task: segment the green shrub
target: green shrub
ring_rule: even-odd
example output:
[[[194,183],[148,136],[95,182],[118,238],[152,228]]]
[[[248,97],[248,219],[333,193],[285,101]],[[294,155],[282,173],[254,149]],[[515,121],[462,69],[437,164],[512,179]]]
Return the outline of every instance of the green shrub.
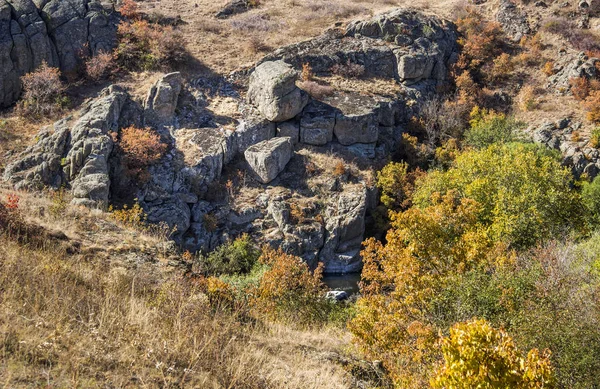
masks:
[[[414,183],[417,178],[424,174],[420,169],[410,172],[407,162],[389,162],[381,171],[377,172],[377,186],[381,192],[381,202],[389,209],[396,210],[409,208],[414,187]]]
[[[254,245],[250,237],[245,234],[231,242],[222,245],[206,256],[200,258],[200,266],[204,273],[214,275],[229,275],[242,274],[250,272],[260,256],[260,251]]]
[[[600,127],[596,127],[598,128],[593,129],[591,133],[590,140],[590,145],[595,148],[600,148]]]
[[[517,132],[523,125],[510,117],[508,117],[504,114],[475,107],[471,113],[470,126],[464,134],[466,144],[476,148],[481,149],[495,143],[508,143],[518,140]]]
[[[597,176],[591,183],[585,182],[583,185],[581,193],[582,200],[587,212],[587,219],[591,224],[595,225],[600,224],[600,176]]]

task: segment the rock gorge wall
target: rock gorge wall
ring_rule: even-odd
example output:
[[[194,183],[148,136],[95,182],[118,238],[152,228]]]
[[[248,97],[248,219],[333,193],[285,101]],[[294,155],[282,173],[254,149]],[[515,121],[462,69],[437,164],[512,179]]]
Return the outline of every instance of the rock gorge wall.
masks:
[[[197,108],[207,106],[208,92],[196,88],[208,80],[183,80],[179,73],[167,74],[153,86],[142,103],[117,86],[106,88],[98,98],[88,103],[75,118],[65,118],[39,134],[39,140],[5,168],[4,178],[17,188],[35,190],[46,186],[70,188],[75,205],[104,206],[126,193],[137,198],[152,223],[165,222],[176,231],[172,238],[185,249],[207,251],[242,233],[250,233],[257,241],[270,244],[301,256],[312,266],[324,261],[326,273],[359,271],[361,267],[360,250],[364,238],[366,217],[377,204],[377,192],[363,177],[341,174],[336,177],[324,177],[314,185],[308,183],[304,161],[305,155],[341,155],[364,166],[380,165],[396,150],[407,122],[418,107],[447,77],[447,69],[457,56],[456,32],[452,24],[414,11],[399,9],[366,21],[351,23],[346,30],[327,31],[323,36],[278,50],[261,61],[249,72],[231,76],[249,87],[246,100],[232,88],[225,87],[227,98],[236,102],[238,120],[235,126],[221,126],[211,119],[211,112]],[[309,62],[317,73],[328,73],[333,65],[350,62],[365,66],[367,79],[377,77],[398,86],[400,91],[395,95],[336,90],[329,96],[314,99],[297,86],[298,71],[303,63]],[[149,169],[149,181],[135,190],[124,171],[109,133],[132,125],[153,127],[169,147],[161,161]],[[244,201],[214,197],[212,185],[220,180],[225,167],[235,164],[244,167],[253,178],[254,192],[249,189]]]
[[[64,74],[76,72],[84,57],[104,51],[111,51],[116,44],[116,36],[118,16],[111,1],[85,0],[0,0],[0,108],[12,105],[19,97],[21,93],[20,77],[34,70],[44,62],[53,67],[59,67]]]

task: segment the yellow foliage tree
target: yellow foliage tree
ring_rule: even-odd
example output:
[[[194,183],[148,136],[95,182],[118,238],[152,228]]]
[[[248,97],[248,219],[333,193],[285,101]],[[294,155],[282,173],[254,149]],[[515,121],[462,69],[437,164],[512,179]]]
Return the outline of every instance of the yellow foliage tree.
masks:
[[[550,389],[555,387],[555,383],[553,371],[549,357],[549,351],[544,351],[541,355],[537,349],[532,349],[524,358],[509,335],[502,330],[494,329],[486,320],[473,320],[468,322],[456,324],[450,331],[450,336],[442,339],[442,349],[444,364],[439,368],[435,377],[431,382],[431,386],[435,389],[469,389],[473,388],[486,389]]]
[[[407,388],[422,388],[427,386],[434,364],[441,357],[436,345],[438,332],[449,325],[445,323],[442,312],[432,303],[441,291],[449,287],[453,275],[465,272],[476,266],[486,266],[489,262],[488,257],[500,262],[502,258],[495,249],[496,245],[487,235],[477,218],[481,207],[476,201],[460,197],[456,192],[451,191],[443,196],[436,194],[432,196],[431,205],[421,209],[414,207],[404,212],[392,215],[392,229],[388,232],[386,246],[372,239],[367,241],[362,254],[364,265],[361,286],[362,297],[357,304],[357,314],[350,324],[350,328],[360,349],[370,357],[382,360],[398,387]]]

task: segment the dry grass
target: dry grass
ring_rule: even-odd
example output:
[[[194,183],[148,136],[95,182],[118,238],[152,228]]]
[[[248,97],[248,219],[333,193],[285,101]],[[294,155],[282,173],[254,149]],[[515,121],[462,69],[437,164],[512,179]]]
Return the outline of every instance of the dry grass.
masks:
[[[139,2],[141,11],[148,13],[159,12],[168,17],[180,16],[186,24],[180,26],[193,56],[213,71],[224,74],[255,61],[264,55],[263,50],[246,49],[255,46],[251,41],[259,38],[262,47],[276,48],[308,39],[318,35],[335,23],[369,17],[373,14],[401,6],[410,6],[445,15],[450,15],[452,7],[461,0],[444,0],[435,2],[398,0],[309,0],[305,1],[293,0],[262,0],[259,6],[245,13],[223,20],[213,17],[229,0],[156,0]]]
[[[326,356],[343,354],[349,343],[348,334],[342,330],[322,328],[318,330],[296,330],[279,325],[263,324],[246,316],[246,310],[233,310],[212,304],[196,282],[183,276],[181,271],[165,264],[158,249],[151,253],[148,247],[161,241],[148,235],[143,243],[137,232],[113,224],[101,231],[95,229],[111,222],[107,214],[68,208],[64,217],[54,218],[36,212],[48,201],[20,193],[19,209],[29,222],[43,222],[59,230],[79,218],[87,227],[80,225],[64,230],[70,239],[80,238],[81,250],[71,255],[59,246],[36,249],[18,244],[0,234],[0,378],[4,388],[43,387],[255,388],[350,388],[352,381],[351,374]],[[135,248],[131,243],[128,250],[115,250],[117,240],[127,240],[129,235],[137,236]],[[88,234],[105,235],[102,245],[88,246],[92,240],[84,238]],[[3,191],[0,197],[3,201],[9,192]]]

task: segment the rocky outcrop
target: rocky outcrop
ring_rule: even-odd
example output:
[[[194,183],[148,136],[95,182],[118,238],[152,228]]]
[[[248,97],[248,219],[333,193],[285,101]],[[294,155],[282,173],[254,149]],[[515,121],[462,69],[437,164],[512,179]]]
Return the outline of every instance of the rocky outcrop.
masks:
[[[424,99],[446,80],[448,67],[457,56],[456,33],[453,24],[409,10],[396,10],[365,21],[351,23],[346,30],[331,30],[320,37],[278,50],[260,62],[253,72],[243,74],[240,86],[248,81],[247,100],[242,99],[236,89],[225,79],[215,80],[203,77],[186,83],[178,73],[168,74],[157,81],[142,103],[118,87],[108,88],[76,115],[40,132],[39,141],[5,169],[5,178],[17,187],[31,189],[63,186],[72,192],[76,204],[99,207],[110,201],[123,202],[137,198],[151,222],[166,225],[176,243],[191,251],[207,251],[243,233],[251,234],[259,243],[267,243],[301,257],[313,268],[324,261],[326,273],[354,272],[361,269],[360,250],[365,231],[365,219],[374,206],[374,191],[366,185],[365,169],[383,162],[396,150],[408,119]],[[317,73],[331,74],[331,66],[348,62],[363,65],[366,70],[364,77],[386,77],[384,92],[336,90],[330,95],[310,98],[296,86],[297,70],[307,61]],[[122,153],[114,153],[113,133],[131,125],[152,127],[167,146],[165,155],[147,170],[147,179],[136,182],[127,176]],[[352,168],[333,178],[320,175],[338,163],[346,164],[351,162]],[[209,105],[218,102],[238,109],[227,117]],[[77,3],[93,4],[93,0],[68,0]],[[40,1],[44,8],[55,1]],[[56,63],[60,63],[60,53],[56,50]],[[52,41],[52,34],[48,28],[47,37]],[[246,174],[249,165],[253,174]]]
[[[582,122],[572,122],[568,117],[557,122],[547,122],[538,128],[533,130],[532,135],[534,142],[541,144],[551,149],[560,151],[563,157],[563,165],[571,169],[572,174],[577,178],[581,177],[584,173],[590,179],[594,179],[600,172],[600,151],[590,145],[588,141],[583,140],[573,141],[573,132],[581,130]]]
[[[110,186],[110,180],[108,172],[108,160],[113,148],[113,141],[109,133],[119,131],[118,125],[121,111],[128,96],[122,89],[112,86],[104,91],[100,98],[90,104],[86,111],[73,127],[71,131],[70,149],[66,157],[64,172],[71,183],[74,198],[73,203],[90,206],[103,205],[108,205]]]
[[[110,51],[116,44],[116,34],[118,18],[111,3],[97,0],[55,0],[45,1],[19,0],[0,0],[0,107],[8,107],[17,100],[21,92],[20,77],[34,70],[44,62],[53,67],[59,67],[64,74],[75,72],[85,56],[94,55],[103,51]]]
[[[503,0],[496,15],[496,19],[500,24],[508,37],[515,42],[519,42],[524,37],[532,33],[532,29],[529,24],[527,14],[516,6],[511,0]]]
[[[232,0],[225,5],[220,11],[215,14],[216,18],[225,19],[231,16],[242,13],[247,12],[250,8],[248,0]]]
[[[268,184],[278,176],[280,172],[284,170],[292,155],[293,149],[290,138],[286,137],[279,137],[258,143],[248,148],[244,154],[247,162],[250,168],[257,176],[263,184]]]
[[[570,83],[571,79],[580,77],[591,78],[596,78],[600,75],[597,69],[596,65],[600,60],[597,58],[590,58],[584,53],[572,53],[562,52],[557,61],[554,62],[553,71],[554,74],[548,78],[548,87],[556,89],[558,93],[565,93],[569,91],[571,86]]]
[[[80,118],[71,124],[67,120],[59,121],[51,130],[47,129],[41,132],[37,143],[28,149],[13,163],[8,165],[3,177],[18,188],[33,189],[43,186],[50,186],[57,188],[70,183],[75,203],[91,206],[107,205],[109,200],[110,182],[108,171],[108,160],[113,148],[113,142],[109,132],[118,130],[121,110],[128,96],[122,89],[113,86],[104,90],[98,98],[87,105],[80,113]]]
[[[254,104],[266,119],[275,122],[285,121],[291,119],[301,112],[308,100],[308,96],[295,85],[298,76],[296,71],[293,68],[282,61],[275,61],[273,62],[267,61],[256,67],[250,78],[248,97],[250,103]]]
[[[408,9],[400,9],[374,16],[371,20],[351,22],[345,30],[330,30],[321,36],[310,40],[278,49],[262,60],[267,61],[283,60],[298,69],[307,61],[316,73],[328,73],[335,64],[357,63],[365,67],[365,77],[377,77],[397,79],[406,83],[414,83],[428,79],[443,81],[447,79],[447,67],[458,58],[457,32],[454,25],[443,20]]]
[[[62,170],[63,158],[65,157],[70,134],[67,120],[63,120],[54,124],[53,127],[42,130],[38,135],[38,142],[27,149],[17,160],[6,167],[4,174],[4,179],[14,185],[15,189],[28,190],[41,189],[47,186],[58,188],[65,180]]]
[[[310,103],[303,112],[300,121],[300,142],[309,145],[324,145],[333,140],[333,132],[335,125],[335,119],[336,113],[334,108],[324,103],[317,101],[311,101]]]
[[[300,130],[299,123],[296,121],[288,121],[282,122],[277,124],[277,137],[289,137],[292,144],[294,146],[299,142],[299,138]]]

